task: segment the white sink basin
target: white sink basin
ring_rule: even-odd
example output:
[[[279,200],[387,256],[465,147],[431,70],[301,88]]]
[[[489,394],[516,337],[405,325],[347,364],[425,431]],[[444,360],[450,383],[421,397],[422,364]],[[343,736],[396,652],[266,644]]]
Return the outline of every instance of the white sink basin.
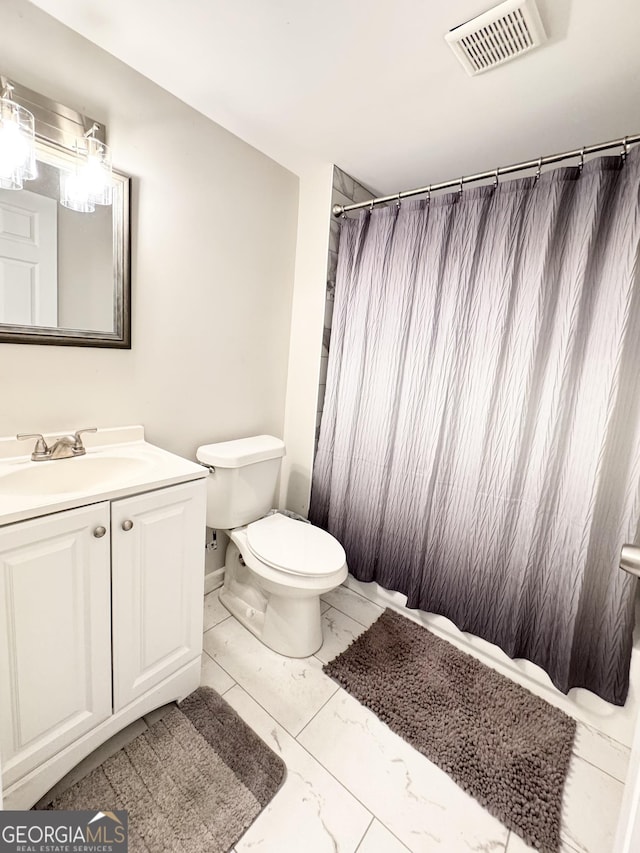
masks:
[[[160,448],[144,440],[144,430],[141,426],[106,427],[86,436],[86,455],[68,459],[33,462],[25,452],[25,444],[14,436],[0,437],[0,527],[16,522],[105,500],[115,500],[148,491],[206,477],[209,473],[202,466]],[[45,434],[45,439],[50,446],[61,433]]]
[[[51,495],[100,489],[118,481],[126,480],[137,475],[151,464],[147,459],[123,456],[109,455],[100,457],[88,456],[59,460],[36,462],[25,462],[8,473],[0,476],[0,495],[14,495],[18,496],[37,495]]]

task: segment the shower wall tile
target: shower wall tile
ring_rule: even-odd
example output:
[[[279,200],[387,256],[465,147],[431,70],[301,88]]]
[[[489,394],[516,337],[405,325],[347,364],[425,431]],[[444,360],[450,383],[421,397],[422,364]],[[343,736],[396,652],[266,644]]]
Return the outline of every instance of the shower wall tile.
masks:
[[[325,303],[325,307],[324,328],[331,330],[332,325],[334,306],[334,292],[327,291],[326,296]]]
[[[339,245],[340,228],[340,224],[339,220],[332,216],[332,219],[330,224],[330,228],[329,251],[337,254]]]
[[[339,168],[334,167],[333,188],[336,193],[340,193],[348,199],[353,199],[355,191],[356,181]]]
[[[332,196],[332,206],[335,204],[345,205],[346,206],[353,203],[353,196],[348,196],[341,192],[334,189]]]
[[[328,357],[322,357],[321,360],[320,378],[319,381],[321,385],[325,385],[326,381],[328,369]]]
[[[340,221],[330,213],[331,219],[330,225],[329,248],[327,271],[327,283],[322,354],[323,361],[327,358],[329,353],[331,326],[336,278],[336,274],[340,229]],[[336,204],[347,205],[371,199],[375,197],[373,193],[339,168],[334,165],[333,182],[332,205]],[[319,417],[322,412],[322,403],[324,396],[324,390],[318,395]],[[319,384],[324,385],[326,374],[321,375]],[[316,451],[319,434],[319,426],[316,426]]]
[[[324,328],[323,331],[322,357],[328,357],[329,353],[330,340],[330,336],[331,328]]]
[[[365,187],[357,182],[354,182],[354,192],[352,198],[352,203],[360,203],[364,201],[368,201],[375,196]]]
[[[329,250],[328,269],[328,282],[331,282],[335,284],[336,278],[337,265],[338,255],[337,251],[333,251]]]

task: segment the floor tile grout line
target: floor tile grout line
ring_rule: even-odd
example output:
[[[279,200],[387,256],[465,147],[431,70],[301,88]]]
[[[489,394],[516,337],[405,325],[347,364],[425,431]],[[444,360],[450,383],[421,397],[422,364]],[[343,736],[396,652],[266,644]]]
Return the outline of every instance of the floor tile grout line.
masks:
[[[205,654],[226,674],[234,681],[234,685],[238,683],[224,667],[216,660],[215,660],[203,646],[202,651]]]
[[[397,837],[386,825],[382,819],[377,815],[352,791],[332,773],[330,769],[325,766],[320,759],[313,754],[304,744],[299,741],[297,736],[288,731],[284,725],[280,722],[256,699],[240,683],[235,685],[244,691],[265,713],[274,723],[282,728],[303,751],[308,756],[331,777],[336,784],[341,788],[369,814],[380,823],[395,837]],[[335,694],[335,693],[324,703],[323,708]],[[336,693],[341,689],[338,685]],[[308,722],[300,733],[306,728]],[[258,735],[262,740],[266,743],[262,737]],[[275,796],[280,792],[277,792]]]
[[[363,802],[337,777],[330,770],[319,757],[315,755],[299,740],[304,734],[310,725],[340,690],[339,685],[333,692],[296,734],[290,731],[272,715],[252,693],[251,689],[236,681],[227,670],[204,649],[202,650],[223,670],[234,683],[223,692],[227,694],[237,686],[249,696],[277,726],[281,727],[296,743],[337,785],[362,806],[366,813],[373,815],[362,837],[358,843],[356,850],[359,850],[375,819],[404,847],[406,846],[389,828],[384,821],[379,817]],[[624,782],[600,766],[577,752],[573,752],[574,757],[602,773],[614,781],[624,785]],[[576,849],[573,845],[571,836],[567,836],[561,831],[562,844],[567,847],[567,853],[587,853],[582,847]],[[332,608],[365,629],[370,627],[335,605],[322,599],[328,605],[327,609]],[[625,748],[625,745],[595,729],[594,733],[613,744]],[[348,591],[379,608],[379,605],[356,592],[346,587]],[[504,851],[508,851],[512,833],[508,831]],[[205,633],[230,618],[230,614],[203,633]],[[321,666],[326,665],[316,655],[312,655]],[[587,724],[583,724],[587,729],[591,728]]]
[[[368,827],[355,852],[356,853],[360,848],[366,836],[374,821],[377,821],[408,853],[411,853],[411,848],[402,841],[383,821],[379,816],[373,814],[372,820]],[[506,853],[505,849],[504,853]]]
[[[229,618],[232,618],[229,616],[212,625],[207,628],[203,628],[203,634],[211,630],[221,624]]]
[[[202,651],[228,675],[234,683],[230,687],[225,690],[223,695],[234,689],[237,686],[247,694],[265,713],[272,720],[286,732],[307,755],[311,758],[343,789],[367,811],[373,817],[365,833],[365,835],[375,818],[379,823],[402,844],[406,847],[404,844],[386,824],[383,819],[376,814],[345,785],[339,778],[334,775],[328,767],[302,743],[299,740],[299,738],[327,705],[336,695],[341,690],[349,695],[340,685],[336,684],[336,688],[332,693],[313,715],[295,735],[289,731],[283,723],[277,720],[267,708],[253,695],[249,689],[245,687],[233,678],[230,673],[203,648]],[[576,756],[592,766],[596,769],[618,782],[620,781],[603,770],[580,756]],[[567,840],[561,831],[561,839],[570,849],[570,853],[580,853],[580,851],[573,847]],[[510,830],[505,847],[505,853],[507,853],[510,834]],[[358,848],[364,839],[364,834],[358,845]]]
[[[580,720],[576,720],[576,723],[583,726],[588,730],[618,746],[630,751],[629,747],[616,739],[585,723]],[[586,758],[574,750],[571,754],[584,761],[614,780],[624,785],[625,781],[621,780],[599,765]],[[381,605],[347,586],[343,585],[345,589],[358,596],[367,602],[384,609]],[[350,614],[344,614],[348,616]]]
[[[370,807],[360,800],[351,789],[346,786],[342,781],[335,776],[327,766],[323,763],[321,759],[308,750],[304,744],[297,739],[299,738],[318,715],[326,706],[336,695],[340,691],[344,692],[347,695],[349,695],[348,691],[344,690],[339,684],[338,689],[332,694],[322,706],[306,724],[294,738],[301,748],[305,750],[318,764],[324,768],[326,772],[334,778],[338,784],[339,784],[355,799],[368,811],[373,814],[374,818],[378,820],[385,828],[391,834],[402,844],[406,847],[404,844],[386,824],[383,819],[373,812],[371,811]],[[580,853],[580,851],[575,848],[568,842],[561,829],[560,834],[562,842],[566,844],[570,849],[569,853]],[[507,853],[511,830],[509,830],[507,826],[507,832],[508,830],[507,840],[505,844],[504,853]],[[265,709],[264,710],[271,718],[271,714]],[[564,791],[563,793],[563,805],[564,803]],[[363,839],[362,838],[358,846],[361,844]],[[357,853],[358,848],[356,848],[356,853]],[[601,769],[596,767],[595,769]],[[619,781],[618,779],[614,781]],[[278,725],[282,725],[281,723]],[[615,778],[616,777],[610,777]],[[582,852],[585,853],[585,851]]]
[[[577,724],[592,732],[596,735],[629,752],[631,751],[628,745],[596,728],[592,725],[574,717],[572,718],[575,719]],[[386,608],[396,609],[401,615],[407,615],[404,613],[405,607],[396,608],[392,603],[381,603],[372,599],[362,593],[357,591],[342,583],[341,587],[358,596],[365,601],[378,607],[382,610]],[[598,769],[600,769],[607,774],[607,771],[590,761],[583,759]],[[431,629],[423,625],[427,630],[431,630]],[[422,624],[420,621],[416,624]],[[617,777],[613,776],[612,778],[616,779]],[[511,676],[505,676],[509,678]],[[569,716],[573,716],[570,713]]]
[[[631,747],[617,739],[603,732],[591,725],[580,720],[576,720],[576,723],[589,731],[595,734],[596,737],[599,737],[630,753],[631,751]]]
[[[233,617],[229,614],[213,625],[207,628],[203,628],[203,635],[207,633],[215,628],[219,626],[218,625],[222,624],[229,619]]]
[[[341,613],[367,629],[371,626],[364,623],[357,619],[352,615],[340,609],[340,607],[329,602],[325,599],[321,599],[326,603],[329,604],[329,608],[333,608],[337,610]],[[359,596],[365,603],[372,604],[377,607],[381,607],[363,596]],[[382,615],[383,608],[380,608],[382,612],[378,615]],[[358,593],[354,593],[354,595],[359,595]],[[346,586],[345,589],[349,589]],[[324,616],[326,612],[322,614]]]
[[[274,717],[251,692],[248,688],[246,688],[231,675],[229,671],[224,668],[220,663],[211,656],[207,650],[203,648],[203,653],[207,654],[234,682],[234,686],[238,686],[245,691],[250,698],[254,701],[288,733],[292,738],[296,739],[297,735],[287,729],[285,725]],[[326,676],[331,682],[335,684],[335,689],[309,721],[308,720],[298,734],[300,734],[339,689],[340,685],[336,684],[333,680]],[[310,655],[309,658],[315,658],[315,655]],[[302,661],[307,659],[298,659]],[[321,662],[316,658],[320,664]]]
[[[349,695],[339,684],[332,695],[328,698],[308,722],[304,726],[297,735],[293,735],[271,712],[242,685],[237,682],[229,690],[237,686],[253,700],[276,725],[280,726],[313,761],[317,763],[328,775],[373,817],[365,832],[365,836],[374,819],[378,821],[400,844],[410,851],[406,844],[391,830],[382,817],[374,812],[324,764],[322,760],[312,752],[298,739],[318,715],[335,696],[341,691]],[[364,839],[363,835],[354,853],[358,850]],[[570,853],[581,853],[572,847]],[[508,849],[505,844],[505,853]]]
[[[328,611],[328,610],[333,609],[360,625],[366,629],[371,626],[368,626],[348,613],[342,610],[334,604],[330,604],[328,609],[321,615],[324,617]],[[328,601],[324,603],[329,603]]]
[[[575,752],[572,752],[572,757],[576,758],[588,764],[611,779],[615,781],[624,786],[625,782],[603,768],[591,761],[585,758],[581,755]]]
[[[336,688],[317,711],[313,715],[304,725],[300,731],[293,737],[296,739],[304,732],[308,725],[312,722],[328,703],[336,694],[340,689],[340,685],[336,684],[332,679],[328,679],[334,683]]]
[[[371,820],[367,826],[355,849],[354,853],[358,853],[367,834],[373,823],[376,818],[372,814]]]

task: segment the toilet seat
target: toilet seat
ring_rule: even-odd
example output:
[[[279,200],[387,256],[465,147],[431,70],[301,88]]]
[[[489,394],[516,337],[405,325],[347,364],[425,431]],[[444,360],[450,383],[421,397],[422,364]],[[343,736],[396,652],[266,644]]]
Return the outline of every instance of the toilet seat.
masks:
[[[247,546],[256,558],[272,568],[292,575],[318,577],[329,575],[341,569],[346,564],[346,555],[340,543],[329,533],[315,526],[276,513],[249,524],[246,529]]]

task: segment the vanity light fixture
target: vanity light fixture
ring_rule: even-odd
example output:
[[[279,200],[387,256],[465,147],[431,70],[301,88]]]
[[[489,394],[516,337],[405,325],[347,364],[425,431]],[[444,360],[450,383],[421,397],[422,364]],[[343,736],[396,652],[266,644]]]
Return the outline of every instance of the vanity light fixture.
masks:
[[[74,150],[75,154],[73,170],[62,172],[60,176],[60,203],[67,208],[80,212],[93,212],[96,205],[112,205],[112,162],[110,148],[95,136],[100,127],[95,123],[83,136],[75,139]]]
[[[13,86],[6,81],[0,99],[0,189],[22,190],[24,180],[31,180],[37,177],[35,142],[35,122],[33,114],[13,100]]]

